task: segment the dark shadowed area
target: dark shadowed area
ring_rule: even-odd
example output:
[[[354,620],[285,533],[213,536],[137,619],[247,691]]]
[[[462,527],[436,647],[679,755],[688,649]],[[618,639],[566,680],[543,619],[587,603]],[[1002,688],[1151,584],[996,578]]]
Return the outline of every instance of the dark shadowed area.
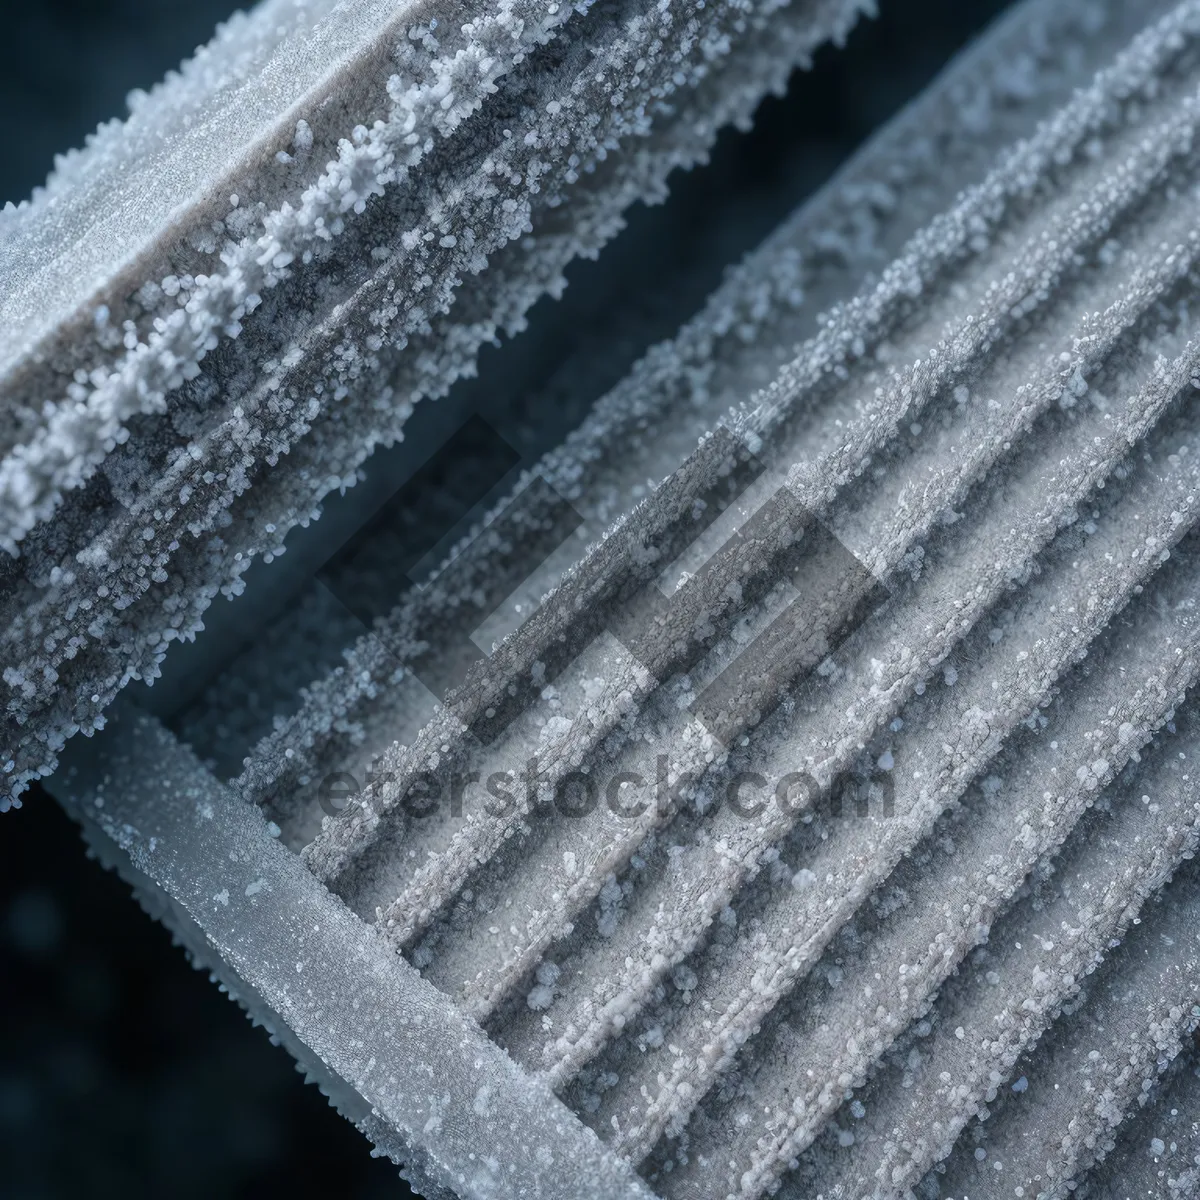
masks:
[[[122,883],[86,857],[78,832],[45,794],[34,790],[22,809],[0,816],[0,988],[5,1014],[0,1041],[0,1194],[9,1200],[57,1197],[195,1197],[328,1196],[344,1200],[409,1194],[390,1163],[370,1158],[364,1141],[296,1072],[290,1060],[171,945],[170,935],[141,912]],[[534,308],[530,330],[511,347],[485,351],[482,372],[502,369],[495,359],[517,350],[529,378],[545,378],[588,337],[614,347],[576,409],[555,419],[573,421],[651,343],[675,330],[719,280],[721,269],[756,244],[787,211],[819,187],[867,136],[915,95],[962,46],[1008,5],[1007,0],[880,0],[881,19],[860,26],[844,50],[823,49],[812,72],[796,77],[787,99],[768,99],[752,134],[724,134],[709,166],[674,181],[672,198],[664,208],[634,212],[630,228],[597,263],[580,263],[569,272],[571,291],[603,298],[589,321],[565,321],[546,300]],[[79,144],[97,123],[122,112],[127,91],[150,85],[192,51],[230,10],[227,0],[4,0],[5,36],[0,42],[0,200],[19,200],[44,179],[56,152]],[[522,419],[540,427],[548,417],[529,411]]]

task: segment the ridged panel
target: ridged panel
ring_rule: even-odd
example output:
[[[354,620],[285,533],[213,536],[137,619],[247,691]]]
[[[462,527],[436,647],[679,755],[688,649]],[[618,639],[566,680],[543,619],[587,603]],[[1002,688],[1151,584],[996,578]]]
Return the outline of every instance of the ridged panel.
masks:
[[[1200,85],[1200,4],[1075,4],[1024,4],[728,279],[674,341],[653,349],[568,439],[416,589],[301,695],[231,783],[384,957],[399,954],[573,1116],[571,1134],[667,1198],[1117,1195],[1124,1163],[1144,1195],[1195,1193],[1179,1128],[1168,1181],[1137,1145],[1162,1105],[1195,1099],[1188,1059],[1200,1014],[1200,878],[1197,874],[1200,641],[1200,328],[1197,324]],[[802,56],[815,32],[839,29],[854,5],[815,4],[714,14],[711,36],[738,33],[633,154],[598,155],[594,175],[562,205],[526,196],[538,253],[497,246],[477,286],[412,323],[410,354],[391,363],[414,394],[457,371],[500,318],[512,323],[572,254],[602,241],[620,206],[707,144],[692,119],[749,112],[759,66]],[[261,503],[298,515],[319,462],[352,472],[360,446],[317,423],[290,447],[289,465],[211,494],[248,531]],[[471,119],[493,133],[519,98],[596,93],[573,48],[549,37]],[[380,195],[380,210],[462,184],[462,211],[492,211],[504,190],[469,198],[466,180],[498,157],[487,140],[447,144],[413,167],[414,190]],[[630,816],[602,802],[581,816],[546,801],[580,776],[656,781],[674,797]],[[577,15],[603,62],[622,71],[656,26],[640,9],[612,5]],[[499,600],[517,607],[490,654],[435,705],[415,677],[431,663],[451,663]],[[325,298],[331,346],[388,290],[388,271],[364,264]],[[475,776],[465,812],[416,813],[408,802],[428,772]],[[771,782],[802,771],[811,783],[740,813],[728,789],[748,772]],[[319,808],[320,780],[343,770],[371,781],[337,817]],[[479,781],[506,772],[527,783],[500,817],[481,808]],[[874,780],[868,803],[847,813],[838,787],[850,775]],[[706,43],[668,21],[676,58],[693,66]],[[566,499],[581,523],[545,553]],[[463,265],[458,246],[439,246],[438,270],[444,283]],[[673,76],[668,56],[649,65],[646,87]],[[1040,83],[1022,91],[1010,67],[1024,60]],[[568,138],[545,167],[570,173]],[[614,104],[612,138],[634,119]]]

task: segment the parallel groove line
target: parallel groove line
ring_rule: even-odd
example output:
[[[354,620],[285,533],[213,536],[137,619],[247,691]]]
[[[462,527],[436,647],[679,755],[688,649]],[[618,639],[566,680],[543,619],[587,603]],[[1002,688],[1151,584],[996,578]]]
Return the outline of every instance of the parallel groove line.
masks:
[[[648,925],[619,931],[603,948],[604,966],[596,965],[604,986],[595,996],[579,995],[569,1007],[565,1027],[587,1029],[576,1038],[562,1033],[549,1044],[556,1048],[540,1060],[556,1082],[562,1082],[595,1052],[612,1031],[612,1020],[653,987],[658,977],[694,946],[704,926],[729,902],[759,856],[785,831],[782,819],[774,811],[747,831],[718,815],[708,843],[698,845],[694,852],[699,857],[688,873],[702,890],[674,885],[641,902],[648,914]],[[1134,587],[1157,567],[1158,552],[1142,554],[1126,545],[1119,575],[1107,582],[1115,589],[1087,612],[1085,625],[1064,629],[1065,641],[1029,647],[1034,658],[1020,667],[1020,676],[1032,682],[1010,698],[1009,728],[1023,718],[1055,676],[1125,602]],[[1015,559],[979,563],[980,572],[990,566],[994,581],[989,588],[981,577],[967,605],[948,606],[955,619],[930,631],[941,643],[926,635],[927,658],[935,661],[956,644],[961,631],[1001,593]],[[906,688],[884,683],[854,716],[862,731],[857,739],[841,729],[840,746],[855,746],[896,713],[900,700],[926,672],[912,655],[902,663],[912,680]],[[845,763],[844,754],[828,758],[820,736],[809,731],[801,760],[822,785]],[[1190,380],[1194,367],[1188,355],[1150,386],[1172,397]],[[886,871],[876,845],[862,857],[866,874],[853,884],[855,895]],[[1158,535],[1172,540],[1182,534],[1174,503],[1163,503],[1157,522]],[[1195,504],[1194,466],[1188,463],[1179,479],[1178,490],[1167,494],[1187,508]],[[1052,598],[1039,605],[1039,619],[1060,626],[1064,619],[1046,612]],[[826,703],[831,717],[845,711],[833,697]],[[944,588],[935,574],[925,584],[935,594]],[[972,761],[979,755],[989,756],[984,744],[969,751]],[[535,1053],[531,1044],[528,1049],[512,1048],[522,1056]],[[947,717],[949,733],[957,727],[957,718]],[[989,685],[981,700],[988,708]],[[1053,580],[1067,590],[1071,581]],[[955,764],[954,777],[966,769]]]
[[[1145,195],[1145,189],[1167,164],[1190,145],[1199,108],[1194,98],[1182,106],[1137,147],[1128,165],[1123,163],[1109,189],[1047,231],[1037,250],[1020,260],[1020,269],[987,295],[983,313],[960,323],[961,347],[954,336],[945,338],[935,367],[928,368],[919,360],[854,423],[842,447],[812,467],[794,467],[788,481],[802,510],[824,515],[837,493],[849,480],[848,460],[861,461],[906,416],[917,416],[933,394],[955,378],[954,357],[960,351],[972,361],[983,348],[979,331],[1005,324],[1015,301],[1037,288],[1053,293],[1052,281],[1071,264],[1077,247],[1099,236],[1123,210]],[[506,835],[506,827],[492,819],[465,825],[450,853],[425,865],[411,891],[406,891],[385,914],[385,920],[405,922],[396,935],[404,943],[420,930],[412,924],[432,911],[436,895],[461,883],[471,866],[493,854]],[[910,512],[895,535],[900,546],[881,546],[869,567],[883,574],[915,539],[919,538],[930,519],[983,468],[1000,455],[1004,442],[1061,394],[1062,380],[1052,378],[1023,404],[1014,404],[1014,416],[1008,428],[981,442],[975,458],[951,466],[943,494],[931,488],[921,500],[929,505],[924,517]],[[1132,313],[1117,310],[1097,340],[1080,354],[1079,370],[1084,373],[1105,355],[1130,318],[1154,300],[1166,285],[1190,265],[1191,245],[1180,257],[1170,256],[1163,265],[1163,278],[1136,281],[1129,303]],[[640,690],[633,679],[619,677],[608,684],[614,697],[628,690],[636,698]],[[609,719],[594,726],[593,743],[612,729],[619,714],[611,709]],[[691,611],[684,605],[678,616],[681,631],[692,625]],[[407,778],[402,774],[395,791],[401,794],[417,772],[409,765]],[[449,734],[446,725],[438,723],[432,744],[441,744]],[[570,758],[578,757],[577,743],[569,747]],[[311,852],[317,860],[323,852],[319,846]],[[424,761],[414,749],[409,758]]]
[[[1183,1050],[1170,1066],[1164,1085],[1156,1087],[1142,1110],[1121,1126],[1101,1164],[1102,1170],[1092,1169],[1078,1181],[1074,1194],[1080,1200],[1152,1200],[1163,1195],[1171,1200],[1191,1200],[1200,1193],[1200,1057],[1194,1042]]]
[[[652,413],[675,412],[689,389],[700,389],[692,404],[703,397],[713,358],[718,372],[726,361],[739,361],[739,337],[730,330],[745,331],[744,338],[770,329],[771,306],[762,285],[779,274],[781,292],[774,304],[789,304],[790,271],[805,268],[803,259],[793,268],[795,252],[790,240],[805,235],[817,247],[803,209],[800,217],[777,235],[721,288],[698,320],[685,328],[675,344],[652,351],[629,380],[602,402],[596,417],[547,459],[547,475],[577,503],[593,503],[584,484],[605,465],[597,449]],[[1167,47],[1167,38],[1154,39],[1149,63],[1136,53],[1123,55],[1121,66],[1105,73],[1110,82],[1089,89],[1106,93],[1103,102],[1091,106],[1087,120],[1059,121],[1059,139],[1043,149],[1043,159],[1050,164],[1058,154],[1069,156],[1083,138],[1114,123],[1114,95],[1134,92],[1181,51]],[[254,799],[273,786],[287,786],[308,763],[308,741],[322,737],[322,730],[307,729],[297,721],[258,748],[240,782],[244,792]],[[344,671],[337,690],[329,680],[318,693],[322,710],[351,713],[353,701],[341,695],[361,686],[359,671]],[[377,651],[363,663],[365,671],[372,680],[391,671],[391,658],[379,665]],[[842,211],[837,205],[817,203],[822,225],[836,225]],[[960,138],[959,153],[970,154],[970,139]],[[866,193],[873,184],[868,173],[863,183],[854,184]],[[806,268],[819,292],[817,266]],[[677,361],[686,373],[681,381],[675,372]],[[755,337],[756,354],[762,351],[762,336]],[[863,201],[848,196],[843,208]],[[601,491],[598,503],[606,505],[607,491]],[[751,370],[752,360],[747,359],[741,374]],[[893,174],[901,170],[901,163],[892,163]],[[293,757],[284,759],[284,742]],[[777,335],[787,338],[787,325]]]
[[[137,787],[113,786],[100,738],[92,796],[71,801],[135,866],[175,888],[222,958],[245,968],[337,1060],[381,1145],[449,1155],[465,1195],[538,1188],[726,1200],[1105,1194],[1122,1162],[1134,1162],[1137,1187],[1194,1194],[1200,1175],[1137,1158],[1154,1107],[1197,1086],[1172,1059],[1200,1025],[1200,608],[1200,340],[1196,326],[1200,0],[1076,4],[1031,0],[974,60],[997,74],[976,93],[985,107],[1058,50],[1051,32],[1078,27],[1090,83],[1015,101],[989,146],[939,199],[929,166],[891,177],[886,163],[922,119],[917,108],[845,180],[877,195],[822,230],[839,193],[831,188],[734,273],[674,342],[652,349],[577,432],[520,479],[530,503],[516,516],[497,506],[425,588],[403,600],[255,746],[230,789],[160,727],[121,710],[112,744]],[[257,312],[222,277],[190,316],[232,321],[203,351],[202,377],[151,395],[161,363],[125,342],[148,382],[127,446],[106,449],[100,474],[24,535],[24,559],[4,568],[12,780],[19,786],[196,620],[210,599],[356,472],[375,443],[401,437],[416,399],[441,395],[541,294],[562,288],[565,264],[609,240],[633,198],[661,199],[667,172],[703,157],[721,123],[741,122],[794,61],[851,25],[867,0],[731,0],[714,8],[601,0],[516,32],[511,65],[461,64],[480,95],[436,74],[459,38],[413,33],[414,84],[371,99],[385,119],[341,148],[350,188],[330,247],[295,265],[268,258]],[[453,1065],[472,1036],[489,1040],[480,1067],[517,1109],[544,1101],[537,1137],[558,1123],[587,1166],[461,1161],[471,1126],[493,1141],[506,1118],[455,1064],[447,1130],[438,1080],[377,1063],[370,1049],[414,1036],[403,1012],[358,1029],[354,971],[377,1002],[382,981],[463,1023]],[[413,813],[406,802],[424,780],[525,765],[543,800],[516,791],[509,811]],[[600,787],[623,771],[675,791],[630,819],[602,802],[579,818],[543,802],[582,773]],[[325,772],[370,767],[358,803],[321,822],[313,785]],[[429,715],[423,668],[464,662],[481,627],[496,644]],[[583,524],[530,573],[521,559],[562,497],[581,510]],[[393,177],[366,160],[391,146],[408,103],[415,137]],[[100,497],[77,570],[62,571],[63,534]],[[931,146],[955,144],[976,116],[931,119]],[[872,779],[871,801],[846,818],[840,781]],[[736,810],[728,790],[749,778],[765,802],[753,817]],[[216,852],[204,824],[233,803],[219,834],[249,848]],[[279,211],[279,251],[302,246],[295,213]],[[156,761],[172,794],[161,823],[152,803]],[[428,89],[446,86],[460,103],[441,123]],[[161,479],[139,482],[122,473],[164,454]],[[906,226],[904,180],[928,191]],[[813,794],[769,794],[801,770]],[[207,380],[221,396],[189,427]],[[337,1000],[328,1029],[315,987]],[[289,889],[317,921],[290,917]],[[111,602],[85,610],[102,576]],[[125,360],[99,334],[89,352]]]
[[[554,900],[544,905],[546,919],[530,931],[528,946],[513,959],[485,960],[482,977],[468,979],[462,998],[485,1018],[527,972],[537,954],[574,919],[585,901],[595,897],[609,872],[621,869],[641,840],[670,816],[654,808],[639,821],[623,821],[602,830],[575,821],[554,846],[544,870],[557,870],[554,882],[537,883],[540,859],[522,850],[518,898],[531,908],[530,889],[543,889]],[[1051,506],[1032,504],[1027,511],[1013,514],[1013,524],[1024,529],[1026,536],[1007,549],[1009,563],[1019,563],[1038,549],[1104,475],[1113,457],[1145,436],[1177,394],[1170,382],[1156,380],[1128,403],[1125,421],[1098,421],[1091,427],[1083,421],[1058,453],[1054,481],[1067,477],[1071,485],[1054,493]],[[555,856],[568,844],[568,835],[573,843],[592,841],[607,847],[601,860],[589,867],[586,877],[562,877],[562,861]],[[1117,306],[1101,322],[1103,336],[1077,339],[1082,362],[1090,367],[1088,350],[1099,360],[1110,352],[1123,322],[1109,320]],[[703,727],[696,721],[673,734],[667,757],[678,760],[686,744],[705,745]],[[1181,357],[1169,375],[1175,384],[1200,368],[1200,356],[1193,352]],[[418,892],[403,895],[392,911],[409,914],[406,930],[411,929],[420,912]],[[959,477],[971,478],[983,455],[970,452],[958,460]],[[950,486],[936,493],[937,476],[924,493],[923,500],[934,492],[930,513],[939,511],[949,498]],[[445,879],[443,859],[437,856],[416,874]],[[1000,446],[1011,431],[983,438],[981,446]],[[1034,417],[1019,411],[1008,422],[1032,425]],[[890,554],[894,565],[908,548],[903,540]],[[566,758],[569,765],[578,760],[579,748],[576,740]],[[439,968],[439,975],[448,981],[454,978],[453,968]],[[898,519],[903,528],[914,514],[904,511]],[[887,536],[872,537],[872,545],[887,545]],[[1041,493],[1036,483],[1027,490],[1033,498]],[[510,895],[518,882],[510,876]],[[1186,267],[1189,256],[1184,254],[1180,265]]]
[[[220,587],[237,591],[239,578],[255,555],[276,553],[288,527],[309,521],[323,493],[345,481],[347,475],[331,473],[330,443],[309,463],[295,459],[301,502],[277,509],[272,498],[284,498],[292,460],[280,456],[298,437],[303,444],[322,406],[319,397],[342,398],[352,387],[367,401],[359,411],[365,424],[348,459],[350,476],[378,437],[380,391],[367,383],[370,375],[390,362],[385,346],[391,337],[405,342],[404,323],[419,331],[427,317],[452,300],[459,276],[484,265],[480,253],[491,244],[467,230],[456,224],[470,215],[465,206],[484,185],[475,171],[454,174],[461,152],[450,142],[444,150],[451,176],[439,179],[446,189],[445,199],[436,196],[424,216],[443,231],[453,225],[462,236],[458,248],[423,250],[409,263],[418,293],[423,268],[438,274],[430,294],[412,294],[404,303],[386,295],[372,305],[368,291],[331,317],[335,326],[325,356],[315,354],[322,344],[320,330],[305,330],[294,344],[283,347],[267,391],[255,403],[234,361],[230,391],[244,400],[224,410],[213,431],[191,444],[191,452],[171,460],[132,506],[140,511],[126,515],[119,504],[113,510],[114,524],[88,552],[112,554],[116,564],[121,537],[135,552],[128,570],[105,584],[122,606],[110,617],[104,604],[80,621],[79,604],[88,602],[97,585],[90,559],[58,574],[52,586],[21,587],[22,606],[36,608],[35,620],[54,632],[49,652],[38,637],[35,649],[26,644],[20,670],[36,694],[20,696],[21,711],[36,707],[43,734],[19,736],[14,773],[22,778],[51,766],[55,747],[78,728],[136,672],[153,675],[170,639],[189,633]],[[678,88],[676,73],[692,88],[708,74],[705,58],[717,65],[756,21],[723,5],[704,16],[716,33],[727,19],[731,38],[710,40],[695,36],[696,23],[658,12],[653,21],[668,24],[667,37],[681,39],[677,62],[645,23],[633,22],[608,39],[607,65],[616,67],[642,43],[647,72],[663,76],[652,89],[663,94],[649,108],[669,106],[664,98]],[[565,163],[571,147],[562,148],[553,110],[536,121],[537,146],[500,139],[492,156],[499,171],[514,170],[513,179],[527,178],[534,159],[554,168],[543,181],[541,202],[550,202],[576,173]],[[612,104],[606,92],[598,108],[605,118],[597,130],[582,131],[580,171],[641,131],[647,120],[632,89],[621,107]],[[831,0],[814,0],[814,4],[784,10],[781,20],[806,26],[813,12],[842,32],[858,7]],[[525,232],[525,209],[519,199],[501,221],[489,208],[480,227],[498,245]],[[628,202],[638,174],[623,179],[601,169],[599,177],[610,207]],[[784,64],[770,55],[790,53],[805,41],[802,35],[770,43],[765,52],[772,67],[761,73],[763,85],[778,79]],[[689,162],[716,133],[712,125],[681,130],[691,148],[681,152]],[[52,538],[25,553],[34,565],[49,555],[44,571],[57,564],[57,542]],[[754,99],[744,86],[728,98],[730,117],[745,114]],[[75,499],[85,508],[65,514],[61,523],[70,524],[98,504],[96,488]],[[613,5],[597,5],[594,12],[577,18],[587,26],[601,26]],[[544,79],[534,76],[532,87],[558,82],[560,91],[573,81],[551,70]],[[640,167],[666,171],[677,161],[667,152]],[[58,687],[41,696],[45,669],[59,673]],[[335,418],[328,427],[334,440],[347,438],[347,422]],[[213,540],[231,505],[239,510],[224,536]],[[262,311],[274,317],[283,300],[268,293]],[[616,230],[611,220],[603,230],[595,226],[589,237],[608,236]],[[523,293],[526,308],[538,295],[536,271],[534,288]],[[363,249],[370,271],[379,273],[368,244]],[[26,625],[17,619],[12,630],[24,642]],[[566,55],[585,66],[578,45]],[[116,457],[128,461],[134,450],[126,446]],[[387,405],[402,420],[404,404]],[[571,110],[571,96],[560,99],[564,111]],[[145,528],[155,531],[148,544],[142,542]],[[96,674],[99,660],[108,660],[99,679]],[[538,188],[536,165],[528,186]],[[421,226],[422,213],[414,211],[410,216]],[[809,40],[810,48],[820,37],[814,29]],[[268,482],[258,477],[270,467]],[[569,248],[577,254],[581,247],[576,241]],[[563,53],[551,42],[553,56]],[[192,461],[197,450],[203,461]]]
[[[1054,1049],[1024,1064],[1029,1087],[1021,1093],[1006,1092],[993,1107],[986,1126],[990,1159],[1004,1163],[1004,1172],[992,1171],[991,1187],[970,1186],[973,1195],[1012,1195],[1016,1185],[1061,1196],[1069,1179],[1095,1162],[1098,1144],[1120,1126],[1147,1080],[1153,1080],[1175,1054],[1200,1018],[1200,964],[1196,954],[1200,907],[1195,861],[1186,864],[1158,899],[1142,909],[1139,925],[1088,984],[1089,996],[1065,1025]],[[906,1177],[888,1164],[882,1177],[885,1194]],[[963,1164],[955,1152],[947,1165],[951,1187]],[[1075,1086],[1056,1087],[1060,1079]]]
[[[1137,627],[1138,648],[1155,643],[1193,652],[1182,673],[1169,667],[1156,677],[1127,647],[1106,650],[1078,697],[1069,680],[1053,715],[1053,732],[1018,738],[984,785],[972,788],[963,819],[954,823],[955,852],[941,859],[936,870],[911,870],[896,884],[908,898],[900,915],[843,971],[834,1001],[821,1004],[821,1028],[808,1028],[803,997],[824,989],[824,977],[810,969],[798,995],[786,999],[798,1027],[790,1034],[786,1059],[779,1048],[760,1060],[754,1089],[757,1103],[773,1114],[769,1138],[732,1137],[744,1156],[735,1176],[737,1196],[755,1196],[778,1180],[781,1167],[806,1147],[841,1100],[845,1079],[861,1080],[900,1031],[919,1020],[938,988],[987,932],[994,913],[1003,910],[1038,862],[1050,863],[1068,839],[1075,858],[1096,854],[1097,864],[1071,868],[1106,881],[1114,870],[1113,899],[1094,881],[1072,885],[1105,895],[1100,916],[1078,921],[1087,934],[1056,960],[1057,984],[1064,999],[1089,964],[1092,951],[1103,949],[1136,904],[1156,890],[1173,867],[1196,848],[1194,782],[1172,778],[1173,756],[1154,746],[1155,774],[1117,783],[1122,823],[1137,833],[1127,857],[1116,862],[1089,842],[1076,823],[1101,792],[1104,778],[1119,772],[1172,710],[1180,683],[1194,683],[1200,632],[1178,616],[1161,631]],[[685,1055],[701,1033],[731,1061],[739,1052],[754,1061],[750,1045],[770,1006],[785,1002],[786,993],[769,996],[731,1029],[726,1015],[707,1021],[697,1015],[706,997],[698,990],[669,1039],[684,1048],[675,1062],[692,1068],[658,1078],[656,1101],[640,1113],[630,1102],[653,1069],[649,1063],[620,1085],[625,1104],[612,1106],[626,1121],[631,1114],[651,1127],[623,1129],[617,1141],[636,1157],[672,1124],[679,1127],[713,1081],[698,1072]],[[1108,702],[1133,681],[1154,698],[1140,715]],[[709,1160],[737,1161],[726,1127],[721,1125],[721,1142],[706,1149]],[[669,1195],[687,1195],[687,1169],[677,1167],[664,1187]],[[663,1100],[685,1080],[692,1090],[677,1109]],[[1143,819],[1136,803],[1145,790],[1156,796],[1152,817]],[[913,853],[917,860],[934,855],[937,833],[932,832],[929,851]],[[704,1156],[706,1148],[689,1139],[689,1156]],[[736,945],[721,969],[736,971]],[[885,1010],[877,1007],[894,989],[900,993]],[[730,1065],[708,1058],[711,1072]],[[712,1187],[712,1179],[702,1179],[697,1195]],[[1189,760],[1196,745],[1185,743]],[[1106,762],[1100,776],[1093,764]]]

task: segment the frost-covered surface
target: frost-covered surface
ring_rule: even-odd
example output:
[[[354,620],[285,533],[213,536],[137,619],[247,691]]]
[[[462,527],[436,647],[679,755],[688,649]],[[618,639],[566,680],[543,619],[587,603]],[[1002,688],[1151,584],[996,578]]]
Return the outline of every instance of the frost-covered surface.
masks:
[[[347,920],[405,959],[662,1196],[686,1198],[1121,1195],[1123,1164],[1134,1164],[1144,1194],[1194,1195],[1199,1177],[1179,1151],[1186,1135],[1153,1129],[1155,1107],[1196,1095],[1186,1061],[1200,1016],[1200,794],[1194,764],[1200,752],[1200,327],[1197,323],[1200,90],[1200,3],[1040,2],[1024,5],[734,273],[674,341],[654,348],[539,470],[583,514],[584,527],[537,567],[521,556],[551,502],[495,521],[301,695],[293,716],[252,749],[236,781],[248,823],[275,821],[283,848],[346,904]],[[582,817],[518,800],[503,818],[468,805],[417,817],[405,801],[424,773],[521,771],[532,756],[545,794],[576,772],[655,779],[661,755],[683,803],[621,818],[602,803]],[[413,675],[429,660],[452,655],[502,596],[521,606],[489,660],[434,712]],[[748,819],[720,801],[738,771],[776,780],[801,769],[821,788]],[[891,808],[840,815],[828,800],[832,781],[854,770],[890,780]],[[332,772],[380,775],[339,817],[323,816],[316,785]],[[631,638],[625,594],[647,580],[672,592],[656,623]],[[750,639],[764,633],[772,654],[754,679],[736,675]],[[716,733],[695,701],[714,680],[728,680]],[[215,723],[200,710],[187,718],[200,755]],[[870,571],[831,568],[847,549]]]
[[[129,678],[153,678],[170,641],[190,635],[217,592],[236,593],[252,558],[279,555],[287,530],[316,516],[323,495],[351,483],[373,446],[399,437],[413,404],[471,371],[479,345],[520,327],[530,303],[562,287],[562,267],[611,238],[632,200],[661,198],[669,170],[701,159],[722,125],[746,121],[760,98],[826,39],[843,35],[867,4],[851,0],[672,5],[620,0],[578,5],[510,0],[483,9],[429,13],[367,2],[326,5],[274,4],[230,28],[209,55],[138,107],[128,127],[104,130],[28,207],[3,213],[5,295],[16,310],[0,364],[5,431],[0,449],[0,542],[12,557],[2,568],[7,732],[0,754],[15,791],[52,767],[65,738],[93,724]],[[75,266],[72,247],[82,239],[90,247]]]
[[[848,300],[865,272],[883,269],[917,228],[945,205],[948,195],[985,173],[995,152],[980,135],[992,129],[1003,140],[1029,133],[1043,110],[1089,80],[1091,68],[1142,22],[1119,6],[1101,22],[1094,5],[1060,5],[1026,12],[950,73],[946,81],[895,123],[821,195],[805,206],[740,267],[674,341],[656,347],[540,469],[588,520],[583,530],[542,568],[534,569],[514,600],[536,604],[586,546],[645,495],[647,479],[661,478],[692,450],[701,436],[792,356],[796,342],[812,333],[818,313],[835,301]],[[368,638],[353,653],[346,669],[314,684],[305,712],[260,748],[241,781],[248,795],[257,800],[277,790],[288,807],[315,806],[309,786],[325,769],[346,766],[355,771],[382,747],[355,745],[364,722],[384,719],[400,742],[414,735],[403,689],[376,687],[394,671],[394,657]],[[391,620],[400,637],[421,641],[426,622],[448,622],[475,585],[499,571],[517,587],[526,571],[505,564],[485,543],[478,559],[459,557],[453,579],[400,609]],[[801,405],[798,437],[830,438],[820,423],[826,409]],[[1063,43],[1077,48],[1071,55],[1059,52]],[[457,619],[440,636],[458,632]]]
[[[1200,1050],[1193,1041],[1148,1089],[1144,1088],[1138,1098],[1139,1112],[1110,1139],[1103,1170],[1088,1174],[1074,1194],[1081,1200],[1156,1200],[1160,1197],[1185,1200],[1200,1193]]]
[[[5,375],[62,321],[79,313],[87,317],[119,271],[142,272],[169,222],[194,232],[223,213],[228,191],[213,184],[227,182],[254,157],[277,153],[267,142],[288,136],[296,122],[286,123],[293,107],[306,101],[316,108],[337,92],[339,76],[396,15],[396,6],[381,0],[346,6],[333,0],[270,0],[247,15],[240,12],[219,28],[213,41],[151,92],[132,95],[130,118],[101,125],[84,150],[60,155],[49,181],[27,203],[7,205],[0,220],[6,288],[0,302],[3,323],[1,369]]]
[[[445,997],[390,951],[380,934],[362,923],[323,888],[274,837],[260,815],[219,783],[154,719],[131,712],[114,722],[99,759],[81,748],[59,790],[102,856],[172,908],[166,919],[197,940],[202,961],[216,956],[218,975],[255,1016],[287,1034],[294,1047],[317,1064],[326,1089],[386,1152],[401,1154],[426,1194],[501,1200],[507,1197],[634,1199],[651,1195],[629,1167],[574,1118],[542,1083],[527,1076]]]

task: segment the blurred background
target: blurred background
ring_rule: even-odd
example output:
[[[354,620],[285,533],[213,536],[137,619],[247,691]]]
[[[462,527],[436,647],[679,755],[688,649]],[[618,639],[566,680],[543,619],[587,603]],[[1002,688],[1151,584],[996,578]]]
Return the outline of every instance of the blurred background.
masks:
[[[170,934],[143,914],[120,881],[88,859],[77,831],[46,793],[34,789],[20,809],[0,816],[0,1191],[7,1200],[77,1197],[240,1197],[332,1195],[348,1200],[410,1195],[391,1163],[370,1158],[367,1144],[295,1070],[290,1059],[171,944]],[[750,135],[725,134],[708,166],[674,179],[666,207],[634,213],[623,240],[637,239],[639,254],[615,251],[567,272],[574,289],[591,289],[609,262],[636,262],[641,278],[672,279],[657,306],[641,304],[637,277],[616,290],[636,295],[645,315],[629,354],[670,331],[696,308],[721,274],[829,176],[876,129],[928,83],[953,55],[1007,6],[1010,0],[880,0],[880,19],[861,23],[843,50],[822,49],[811,72],[795,75],[787,98],[766,100]],[[122,114],[127,92],[149,86],[191,53],[233,9],[227,0],[0,0],[0,202],[21,200],[46,178],[56,152],[80,145],[98,122]],[[549,301],[531,313],[530,338],[548,371],[572,349],[559,335]],[[657,247],[661,262],[639,253],[646,243]]]

